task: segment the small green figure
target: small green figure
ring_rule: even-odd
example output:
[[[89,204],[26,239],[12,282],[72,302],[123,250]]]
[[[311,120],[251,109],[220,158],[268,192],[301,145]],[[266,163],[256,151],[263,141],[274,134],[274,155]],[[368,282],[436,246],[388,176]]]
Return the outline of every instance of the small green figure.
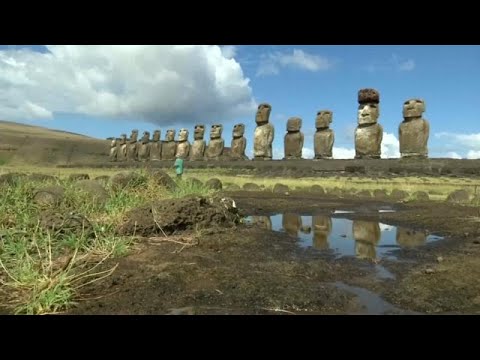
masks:
[[[178,156],[177,157],[175,161],[174,166],[176,169],[177,178],[180,179],[182,178],[183,171],[184,165],[184,159]]]

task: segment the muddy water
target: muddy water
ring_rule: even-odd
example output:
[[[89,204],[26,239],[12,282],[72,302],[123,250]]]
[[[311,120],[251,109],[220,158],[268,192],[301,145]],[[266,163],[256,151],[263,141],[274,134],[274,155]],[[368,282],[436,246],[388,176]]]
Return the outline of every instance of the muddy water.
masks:
[[[441,237],[430,235],[425,231],[393,226],[375,221],[353,220],[323,215],[301,215],[293,213],[284,213],[271,216],[251,216],[247,218],[247,222],[270,230],[284,232],[298,239],[298,245],[305,248],[313,248],[317,250],[333,253],[337,257],[354,256],[360,259],[382,259],[397,260],[392,251],[401,248],[412,248],[421,246],[431,242],[441,240]],[[336,211],[335,215],[340,215],[346,212]],[[382,269],[377,270],[382,273]]]

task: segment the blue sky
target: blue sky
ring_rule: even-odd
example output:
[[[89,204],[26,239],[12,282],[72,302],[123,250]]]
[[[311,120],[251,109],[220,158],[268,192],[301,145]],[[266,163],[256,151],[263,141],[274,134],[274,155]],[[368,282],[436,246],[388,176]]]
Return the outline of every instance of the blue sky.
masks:
[[[167,128],[189,128],[191,140],[194,123],[224,123],[224,140],[229,147],[233,123],[246,123],[247,153],[251,155],[256,103],[267,102],[272,105],[271,121],[275,127],[274,151],[277,159],[283,157],[283,140],[287,119],[296,115],[302,118],[305,137],[304,157],[312,157],[315,115],[318,110],[328,109],[334,112],[332,127],[335,133],[334,157],[353,157],[357,107],[357,93],[360,88],[373,87],[380,91],[381,97],[379,122],[384,128],[383,157],[398,157],[398,127],[402,119],[402,103],[409,98],[423,98],[426,103],[425,118],[430,121],[429,157],[449,157],[480,158],[480,46],[279,46],[132,46],[0,46],[0,119],[22,122],[76,132],[100,138],[129,133],[131,129],[148,130],[161,129],[163,139]]]

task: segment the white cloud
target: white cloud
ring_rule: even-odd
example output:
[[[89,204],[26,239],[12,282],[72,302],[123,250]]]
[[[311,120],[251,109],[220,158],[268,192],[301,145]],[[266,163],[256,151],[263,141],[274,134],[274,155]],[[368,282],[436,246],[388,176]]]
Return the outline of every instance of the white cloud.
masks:
[[[408,72],[409,71],[413,71],[416,67],[416,62],[412,59],[401,59],[397,54],[392,54],[390,58],[383,61],[379,61],[368,65],[364,67],[365,70],[372,73],[379,71],[386,71],[391,70]]]
[[[382,158],[398,158],[400,157],[399,146],[399,141],[394,134],[389,134],[391,133],[384,132],[383,134],[383,138],[381,148]]]
[[[263,55],[261,59],[260,64],[257,70],[257,76],[277,75],[282,67],[289,67],[314,72],[316,72],[330,69],[334,65],[330,60],[323,56],[310,54],[300,49],[293,49],[292,53],[280,52],[276,52]]]
[[[353,159],[355,156],[355,149],[340,147],[333,147],[332,151],[332,155],[334,159]]]
[[[455,152],[450,151],[452,152],[447,152],[446,157],[448,158],[459,159],[463,158],[457,153]]]
[[[237,116],[252,115],[256,106],[249,83],[249,79],[245,78],[239,63],[234,60],[236,50],[234,46],[170,45],[50,45],[47,53],[35,52],[26,48],[18,49],[13,48],[0,51],[0,118],[7,120],[23,120],[52,117],[52,113],[77,113],[89,115],[137,118],[158,124],[171,124],[178,121],[185,123],[209,119],[221,119],[227,121]]]
[[[469,150],[467,154],[467,159],[479,159],[480,157],[480,151],[478,150]]]
[[[314,157],[314,150],[309,148],[305,148],[305,146],[302,150],[302,157],[305,159],[313,159]]]

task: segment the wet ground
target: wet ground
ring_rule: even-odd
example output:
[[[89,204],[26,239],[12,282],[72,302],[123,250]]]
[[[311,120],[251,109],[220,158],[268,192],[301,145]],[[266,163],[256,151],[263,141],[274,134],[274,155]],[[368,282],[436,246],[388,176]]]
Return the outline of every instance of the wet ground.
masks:
[[[478,209],[437,202],[413,203],[391,203],[372,200],[342,199],[307,193],[288,196],[261,192],[226,193],[235,200],[237,207],[247,215],[246,221],[235,228],[197,233],[198,244],[185,247],[177,242],[140,240],[132,255],[117,261],[121,264],[112,276],[88,288],[81,296],[86,299],[68,313],[74,314],[346,314],[480,314],[480,234],[479,230],[480,216]]]

